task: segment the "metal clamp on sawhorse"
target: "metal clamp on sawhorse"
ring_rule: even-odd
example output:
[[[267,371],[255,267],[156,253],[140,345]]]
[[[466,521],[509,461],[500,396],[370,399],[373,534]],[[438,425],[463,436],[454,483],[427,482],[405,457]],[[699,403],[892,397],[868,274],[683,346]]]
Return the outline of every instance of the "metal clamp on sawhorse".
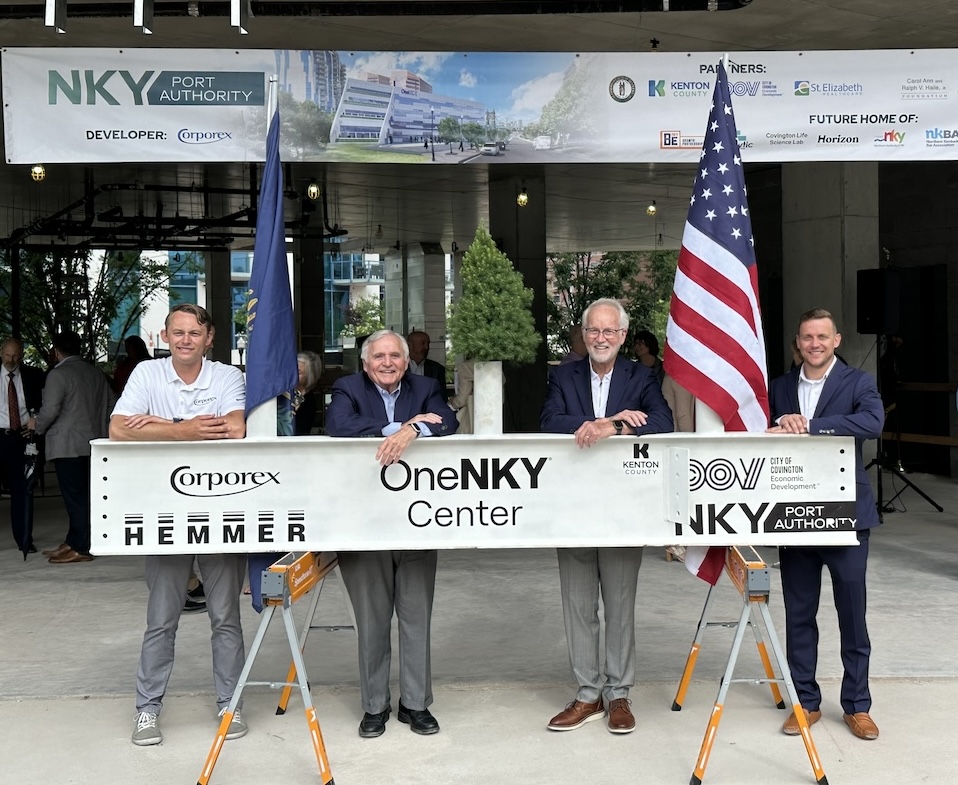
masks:
[[[710,588],[699,622],[677,693],[672,706],[673,711],[681,710],[699,652],[704,631],[710,627],[735,627],[735,633],[728,660],[691,780],[689,785],[701,785],[717,732],[729,686],[733,683],[769,684],[777,709],[786,708],[778,684],[784,684],[799,725],[816,781],[820,785],[828,784],[791,677],[786,658],[777,637],[768,607],[770,588],[769,568],[751,546],[738,546],[727,549],[725,570],[743,599],[742,611],[737,621],[723,622],[707,622],[707,616],[715,587]],[[734,679],[732,676],[747,626],[752,628],[766,677],[757,679]],[[782,677],[776,676],[761,633],[761,625],[765,628]]]
[[[291,552],[263,571],[262,592],[264,608],[260,623],[233,696],[225,712],[197,784],[207,785],[211,776],[245,686],[262,686],[291,688],[293,683],[251,682],[247,680],[275,610],[280,609],[293,661],[293,670],[302,695],[309,732],[317,759],[322,785],[332,785],[333,781],[316,713],[312,703],[300,646],[297,640],[291,606],[318,584],[338,564],[334,553],[306,553],[299,556]]]
[[[299,647],[300,653],[304,651],[308,635],[311,630],[319,630],[332,632],[357,629],[353,608],[340,575],[339,582],[343,592],[345,604],[350,620],[350,624],[313,624],[314,618],[326,579],[334,572],[339,573],[338,564],[338,559],[334,558],[326,566],[321,568],[321,574],[313,592],[307,610],[304,624],[299,639]],[[286,685],[283,689],[276,710],[276,715],[281,715],[286,712],[296,676],[296,662],[292,661],[286,677]],[[329,557],[334,554],[319,554],[323,557]]]

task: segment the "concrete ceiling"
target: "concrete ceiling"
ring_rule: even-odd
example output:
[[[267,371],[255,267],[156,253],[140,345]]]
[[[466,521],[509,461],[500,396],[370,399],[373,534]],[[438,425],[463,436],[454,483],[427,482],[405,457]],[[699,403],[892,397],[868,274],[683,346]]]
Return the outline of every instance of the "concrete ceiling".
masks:
[[[734,10],[608,12],[608,8],[661,8],[662,1],[628,2],[419,2],[253,2],[246,36],[229,26],[228,2],[199,2],[200,17],[187,16],[187,0],[155,3],[154,35],[144,36],[132,23],[132,2],[67,3],[66,35],[43,26],[43,3],[0,0],[0,44],[7,46],[261,48],[397,51],[650,51],[650,38],[658,40],[658,51],[703,51],[925,48],[952,47],[958,42],[958,2],[945,0],[756,0]],[[330,223],[347,229],[355,245],[372,245],[380,252],[396,242],[439,241],[446,247],[468,243],[477,222],[488,214],[488,168],[497,164],[414,166],[332,164],[292,166],[288,186],[302,193],[312,177],[325,177]],[[551,164],[539,167],[545,181],[548,250],[648,248],[677,246],[684,221],[692,169],[684,166]],[[184,166],[154,164],[105,166],[51,165],[44,183],[34,184],[25,165],[0,167],[0,239],[26,230],[36,218],[55,213],[83,197],[86,182],[95,186],[140,184],[145,188],[105,192],[96,198],[96,212],[120,205],[125,215],[154,215],[161,200],[163,212],[197,220],[208,214],[234,214],[250,204],[251,171],[248,165]],[[493,7],[517,10],[587,9],[585,13],[484,13]],[[29,242],[71,243],[68,232],[64,237],[31,234]],[[645,206],[654,198],[659,209],[655,221],[645,216]],[[198,189],[207,186],[235,192],[203,196]],[[671,9],[694,4],[696,0],[671,0]],[[158,186],[179,186],[179,192],[158,193]],[[238,244],[248,243],[241,228],[234,231]],[[319,228],[323,222],[314,216],[309,226]],[[393,11],[402,15],[368,15]]]

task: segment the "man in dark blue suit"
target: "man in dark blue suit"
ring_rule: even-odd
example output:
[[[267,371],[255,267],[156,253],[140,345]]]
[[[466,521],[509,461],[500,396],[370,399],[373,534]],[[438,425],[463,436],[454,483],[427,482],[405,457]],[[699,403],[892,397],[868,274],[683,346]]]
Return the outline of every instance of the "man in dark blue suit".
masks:
[[[40,369],[22,364],[23,344],[18,338],[9,338],[0,345],[0,360],[3,366],[3,394],[0,398],[0,461],[3,465],[11,497],[10,513],[12,533],[19,549],[25,556],[36,551],[32,538],[33,522],[33,492],[34,478],[26,479],[25,474],[26,458],[25,454],[35,415],[41,407],[44,382],[44,373]]]
[[[421,735],[437,734],[440,726],[428,709],[433,700],[431,683],[430,630],[438,552],[432,551],[383,551],[339,553],[339,566],[356,615],[362,704],[365,713],[359,727],[360,737],[369,738],[383,735],[391,710],[389,683],[391,653],[390,632],[394,610],[399,620],[400,678],[399,720]],[[459,426],[453,410],[444,402],[437,380],[406,373],[409,362],[409,347],[404,337],[385,329],[370,335],[361,348],[362,372],[336,380],[326,416],[326,432],[333,437],[383,437],[375,456],[383,467],[395,463],[414,440],[424,437],[451,435]]]
[[[560,548],[557,552],[564,619],[571,666],[578,685],[576,699],[548,723],[549,730],[568,731],[608,715],[608,730],[613,733],[629,733],[636,727],[627,695],[634,682],[635,660],[634,614],[637,582],[643,551],[640,547],[617,548]],[[617,355],[627,335],[629,317],[617,300],[601,299],[591,304],[583,314],[583,331],[588,357],[553,368],[539,423],[543,432],[573,434],[579,448],[586,448],[607,437],[672,432],[674,423],[653,370]],[[600,668],[598,604],[600,593],[605,610],[606,636],[604,676]]]
[[[813,309],[800,316],[797,343],[803,363],[772,382],[770,390],[771,432],[856,437],[856,528],[859,542],[857,546],[810,547],[781,547],[780,562],[786,617],[787,661],[809,726],[821,718],[821,693],[816,677],[819,633],[816,619],[819,605],[823,565],[829,568],[839,625],[844,676],[840,694],[845,722],[855,736],[868,740],[877,738],[880,732],[869,714],[871,703],[868,676],[871,647],[866,625],[866,572],[870,529],[879,524],[877,509],[862,457],[863,441],[879,438],[884,420],[883,404],[873,375],[845,365],[834,353],[842,341],[832,314],[823,309]],[[801,729],[793,712],[782,728],[787,735],[798,735]]]

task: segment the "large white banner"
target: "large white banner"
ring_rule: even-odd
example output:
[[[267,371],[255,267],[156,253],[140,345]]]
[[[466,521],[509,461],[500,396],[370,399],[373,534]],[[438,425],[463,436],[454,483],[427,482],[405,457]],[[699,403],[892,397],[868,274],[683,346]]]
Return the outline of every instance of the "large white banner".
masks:
[[[373,458],[380,440],[319,437],[191,443],[150,443],[92,442],[92,551],[97,554],[606,546],[688,544],[852,544],[856,543],[854,444],[851,438],[782,436],[763,434],[669,434],[643,438],[611,437],[584,451],[576,447],[571,435],[464,436],[421,439],[408,448],[401,462],[384,469]]]
[[[4,48],[2,62],[6,162],[254,161],[263,159],[266,129],[264,105],[268,77],[276,73],[284,95],[284,160],[432,163],[615,162],[694,162],[702,143],[720,53],[454,53],[172,49],[88,49]],[[743,158],[746,162],[954,159],[958,154],[958,60],[953,49],[875,51],[737,52],[730,55],[729,78]],[[483,157],[469,145],[501,140],[503,153]]]

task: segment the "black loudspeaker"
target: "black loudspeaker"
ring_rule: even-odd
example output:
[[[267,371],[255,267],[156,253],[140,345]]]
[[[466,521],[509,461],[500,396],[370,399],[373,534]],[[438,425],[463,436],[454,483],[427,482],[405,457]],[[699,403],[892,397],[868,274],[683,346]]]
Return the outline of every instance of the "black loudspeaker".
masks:
[[[900,324],[900,284],[898,270],[893,268],[865,269],[857,271],[857,330],[859,334],[889,335],[898,333]]]

